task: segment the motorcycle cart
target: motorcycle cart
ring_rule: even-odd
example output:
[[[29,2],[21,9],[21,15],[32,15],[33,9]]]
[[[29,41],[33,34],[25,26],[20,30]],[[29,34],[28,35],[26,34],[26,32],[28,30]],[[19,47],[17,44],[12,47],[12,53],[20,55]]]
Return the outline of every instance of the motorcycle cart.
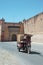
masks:
[[[30,54],[31,50],[31,37],[28,35],[23,35],[25,36],[21,36],[20,39],[21,37],[20,42],[17,43],[17,46],[19,53],[21,49],[24,50],[27,54],[29,52]]]

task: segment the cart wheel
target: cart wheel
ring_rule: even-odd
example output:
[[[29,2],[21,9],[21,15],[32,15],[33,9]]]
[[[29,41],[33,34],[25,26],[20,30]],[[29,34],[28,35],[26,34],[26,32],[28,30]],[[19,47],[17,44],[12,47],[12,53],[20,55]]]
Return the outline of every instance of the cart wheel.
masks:
[[[28,53],[28,50],[26,50],[26,53]]]
[[[31,52],[31,47],[29,47],[29,55]]]
[[[18,48],[19,53],[20,52],[20,48]]]
[[[26,50],[25,50],[27,54],[28,52],[28,47],[26,45]]]

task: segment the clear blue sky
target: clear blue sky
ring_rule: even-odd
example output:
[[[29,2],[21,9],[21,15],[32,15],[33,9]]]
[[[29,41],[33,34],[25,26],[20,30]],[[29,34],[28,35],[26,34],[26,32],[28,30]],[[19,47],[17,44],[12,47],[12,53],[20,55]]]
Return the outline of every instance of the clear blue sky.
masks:
[[[0,19],[3,17],[4,18],[6,22],[18,22],[23,20],[24,19],[28,19],[33,16],[41,12],[43,12],[43,0],[0,0]]]

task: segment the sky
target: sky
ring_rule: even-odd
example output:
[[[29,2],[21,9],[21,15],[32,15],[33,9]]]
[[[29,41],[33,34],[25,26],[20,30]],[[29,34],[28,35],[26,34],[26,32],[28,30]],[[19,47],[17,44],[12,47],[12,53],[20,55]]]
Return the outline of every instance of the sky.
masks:
[[[42,11],[43,13],[43,0],[0,0],[0,19],[3,17],[5,20],[5,22],[19,22],[25,20],[23,19],[28,19],[36,15],[37,14],[41,13]]]

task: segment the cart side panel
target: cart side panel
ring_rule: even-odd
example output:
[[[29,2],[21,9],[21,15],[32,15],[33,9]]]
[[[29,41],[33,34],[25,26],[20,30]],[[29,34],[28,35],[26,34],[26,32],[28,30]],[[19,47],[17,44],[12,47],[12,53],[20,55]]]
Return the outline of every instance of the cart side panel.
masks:
[[[18,34],[17,37],[17,43],[19,43],[22,36],[24,36],[24,34]]]

